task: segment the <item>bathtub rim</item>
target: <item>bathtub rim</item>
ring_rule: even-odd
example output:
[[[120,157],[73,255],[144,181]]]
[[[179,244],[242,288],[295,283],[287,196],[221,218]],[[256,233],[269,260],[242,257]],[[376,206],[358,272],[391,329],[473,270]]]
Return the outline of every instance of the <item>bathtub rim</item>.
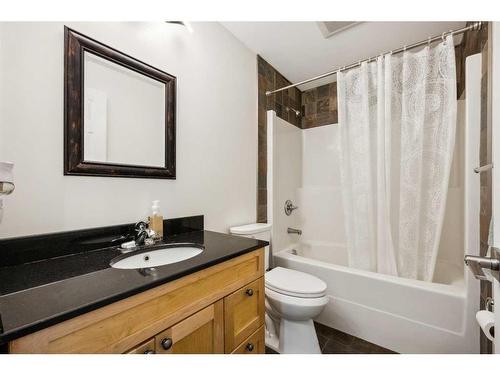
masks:
[[[301,244],[299,243],[294,243],[281,250],[273,252],[273,256],[306,263],[340,272],[347,273],[353,275],[358,275],[366,278],[375,279],[385,282],[389,282],[401,285],[402,286],[428,291],[430,290],[450,296],[454,297],[467,298],[467,278],[464,277],[464,281],[462,286],[451,285],[447,284],[429,282],[418,280],[410,279],[363,270],[353,268],[323,261],[298,255],[292,254],[291,250]],[[336,244],[329,244],[334,246]]]

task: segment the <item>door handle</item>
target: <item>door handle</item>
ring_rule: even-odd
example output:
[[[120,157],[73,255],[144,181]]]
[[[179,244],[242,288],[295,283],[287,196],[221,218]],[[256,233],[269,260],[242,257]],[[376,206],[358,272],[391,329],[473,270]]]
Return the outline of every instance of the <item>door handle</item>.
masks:
[[[493,271],[492,274],[494,277],[498,279],[498,274],[500,270],[500,250],[496,248],[492,247],[491,250],[492,256],[491,258],[471,255],[466,255],[464,259],[465,264],[470,268],[475,278],[481,280],[489,280],[484,272],[484,268]]]

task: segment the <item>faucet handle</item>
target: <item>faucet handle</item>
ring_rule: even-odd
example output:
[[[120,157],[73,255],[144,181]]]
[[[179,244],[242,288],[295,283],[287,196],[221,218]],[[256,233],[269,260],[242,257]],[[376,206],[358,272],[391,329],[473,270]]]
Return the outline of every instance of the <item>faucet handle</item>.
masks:
[[[294,210],[298,209],[298,206],[293,205],[293,202],[290,200],[286,200],[284,208],[284,210],[287,216],[290,216]]]
[[[147,223],[144,221],[138,221],[135,225],[134,229],[138,232],[146,230],[148,227],[148,223]]]
[[[146,245],[150,245],[154,244],[154,242],[156,237],[156,233],[155,231],[151,229],[147,229],[146,231],[145,229],[145,233],[147,233],[147,235],[145,239],[145,243]]]

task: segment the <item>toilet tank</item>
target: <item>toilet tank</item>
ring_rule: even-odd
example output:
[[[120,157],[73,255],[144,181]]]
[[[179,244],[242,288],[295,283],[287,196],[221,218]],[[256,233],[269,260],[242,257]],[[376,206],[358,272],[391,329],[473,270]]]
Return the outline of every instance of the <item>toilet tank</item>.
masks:
[[[270,242],[271,238],[271,229],[272,225],[267,223],[253,223],[240,226],[232,227],[229,230],[230,234],[251,238],[262,240]],[[269,246],[265,246],[265,270],[269,269],[269,261],[270,253]]]

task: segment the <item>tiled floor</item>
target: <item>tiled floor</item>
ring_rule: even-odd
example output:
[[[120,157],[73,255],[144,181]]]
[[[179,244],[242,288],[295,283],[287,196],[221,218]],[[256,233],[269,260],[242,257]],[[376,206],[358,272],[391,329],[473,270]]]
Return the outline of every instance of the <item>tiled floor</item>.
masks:
[[[398,354],[392,351],[356,337],[315,322],[315,327],[322,353],[323,354]],[[266,354],[277,354],[277,353],[266,347]]]

